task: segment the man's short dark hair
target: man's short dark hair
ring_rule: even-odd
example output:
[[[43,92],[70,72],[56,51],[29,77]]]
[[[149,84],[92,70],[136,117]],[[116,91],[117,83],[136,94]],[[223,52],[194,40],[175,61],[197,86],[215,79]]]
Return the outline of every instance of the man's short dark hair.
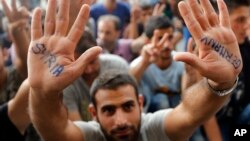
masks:
[[[225,4],[226,3],[229,13],[230,13],[234,10],[242,6],[250,6],[250,0],[224,0]],[[216,0],[213,0],[212,3],[212,4],[216,11],[218,11],[218,8]]]
[[[151,2],[145,1],[141,1],[140,0],[139,5],[142,10],[146,10],[153,9],[154,6],[151,4],[149,3]]]
[[[93,83],[90,90],[91,98],[93,104],[96,108],[96,97],[95,97],[98,90],[102,89],[114,90],[118,89],[121,86],[127,85],[131,85],[134,89],[135,90],[136,98],[138,99],[139,92],[138,91],[138,87],[136,81],[131,75],[126,72],[120,72],[117,70],[108,70],[100,75]]]
[[[86,29],[85,30],[83,34],[78,42],[77,46],[75,50],[76,53],[81,54],[83,53],[90,48],[97,45],[96,41],[94,37],[90,31]]]
[[[154,30],[159,29],[164,29],[169,28],[174,26],[172,24],[168,17],[164,16],[154,16],[150,18],[147,22],[145,28],[145,33],[147,37],[151,39],[153,37],[154,31]]]
[[[98,23],[102,21],[112,21],[114,24],[116,32],[117,31],[121,30],[121,22],[119,18],[120,17],[114,16],[116,15],[107,14],[106,15],[100,16],[98,20]]]

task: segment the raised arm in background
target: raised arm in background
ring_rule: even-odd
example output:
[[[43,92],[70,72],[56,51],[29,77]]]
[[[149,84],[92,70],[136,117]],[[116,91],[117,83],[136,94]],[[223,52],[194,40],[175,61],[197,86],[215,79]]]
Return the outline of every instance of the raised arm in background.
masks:
[[[143,46],[140,57],[141,57],[138,64],[136,65],[131,65],[129,70],[132,75],[136,78],[137,82],[140,82],[142,76],[144,72],[150,64],[154,63],[155,62],[160,58],[160,54],[161,50],[164,46],[165,44],[169,44],[168,36],[169,36],[166,32],[163,37],[160,39],[161,36],[159,31],[157,28],[155,31],[154,29],[154,34],[152,38],[152,42]]]
[[[5,140],[18,141],[24,141],[25,139],[25,132],[27,128],[30,123],[30,120],[28,112],[28,106],[29,88],[28,81],[24,81],[20,87],[19,88],[15,97],[8,102],[8,103],[0,105],[0,120],[1,124],[0,129],[0,140],[7,141]]]
[[[7,71],[4,64],[4,55],[3,50],[1,44],[0,47],[0,88],[1,90],[4,85],[6,81],[7,77]]]
[[[11,100],[8,103],[8,115],[13,124],[14,124],[19,131],[20,133],[24,135],[25,131],[30,123],[30,120],[28,112],[28,103],[29,91],[29,87],[28,80],[25,80],[19,88],[17,93],[15,97]]]
[[[8,29],[9,27],[9,32],[10,34],[15,47],[15,52],[16,56],[14,62],[15,67],[22,77],[24,80],[27,76],[27,54],[30,41],[30,34],[29,26],[28,21],[29,23],[29,12],[25,7],[21,7],[18,9],[16,5],[16,0],[11,0],[11,8],[7,5],[6,0],[1,0],[2,5],[6,16],[9,22]]]

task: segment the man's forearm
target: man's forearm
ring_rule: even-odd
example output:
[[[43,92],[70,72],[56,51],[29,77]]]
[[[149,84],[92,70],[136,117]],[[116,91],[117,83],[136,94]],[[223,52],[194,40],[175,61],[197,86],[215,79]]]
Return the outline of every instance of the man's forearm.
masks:
[[[182,96],[183,96],[182,101],[171,113],[166,120],[167,129],[167,133],[171,139],[178,141],[186,140],[188,138],[192,135],[196,128],[202,124],[215,114],[223,105],[227,99],[228,99],[229,95],[220,97],[214,94],[209,90],[205,80],[203,79],[186,90]],[[180,134],[179,130],[183,130]]]
[[[25,80],[19,88],[17,92],[15,97],[10,101],[8,103],[8,115],[13,124],[14,124],[19,131],[20,133],[24,134],[26,130],[30,123],[30,120],[28,112],[28,107],[29,89],[29,84],[27,80]]]
[[[149,62],[144,60],[142,56],[141,58],[138,59],[140,59],[138,64],[130,67],[130,70],[129,70],[132,75],[136,78],[137,82],[140,82],[141,78],[141,76],[142,76],[144,72],[150,64]]]
[[[135,39],[139,36],[137,28],[137,23],[135,19],[133,18],[131,18],[131,21],[129,25],[128,26],[128,38],[131,39]]]
[[[205,131],[205,133],[209,141],[220,141],[224,140],[222,138],[221,132],[219,126],[217,122],[216,116],[213,116],[213,117],[209,119],[209,120],[205,122],[203,126]]]
[[[30,111],[31,119],[35,126],[35,128],[37,128],[44,140],[58,140],[62,139],[63,135],[62,134],[62,130],[64,130],[66,126],[68,121],[68,117],[66,108],[63,106],[61,96],[63,94],[56,94],[52,97],[46,97],[45,94],[41,94],[38,92],[31,89],[30,94]],[[50,129],[49,131],[48,133],[48,129]]]
[[[18,58],[18,60],[16,65],[17,69],[21,75],[25,78],[27,77],[27,54],[30,41],[30,39],[28,35],[28,33],[25,28],[18,29],[17,27],[17,29],[13,29],[12,34],[13,42],[14,40],[16,54]]]
[[[214,94],[209,90],[208,85],[205,79],[202,79],[201,81],[197,83],[193,86],[186,90],[186,91],[183,96],[183,100],[182,105],[183,108],[188,111],[192,118],[192,121],[195,123],[199,124],[203,122],[216,113],[224,104],[228,99],[230,96],[231,95],[221,96],[221,97]]]

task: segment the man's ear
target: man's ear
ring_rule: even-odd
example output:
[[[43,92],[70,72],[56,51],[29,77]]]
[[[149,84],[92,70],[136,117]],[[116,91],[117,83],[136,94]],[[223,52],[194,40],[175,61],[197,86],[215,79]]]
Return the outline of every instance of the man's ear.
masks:
[[[90,105],[89,103],[88,110],[88,111],[91,115],[93,120],[97,121],[97,113],[96,109],[92,103]]]
[[[143,111],[144,101],[144,97],[141,93],[138,98],[139,98],[138,101],[139,99],[139,104],[141,111]]]

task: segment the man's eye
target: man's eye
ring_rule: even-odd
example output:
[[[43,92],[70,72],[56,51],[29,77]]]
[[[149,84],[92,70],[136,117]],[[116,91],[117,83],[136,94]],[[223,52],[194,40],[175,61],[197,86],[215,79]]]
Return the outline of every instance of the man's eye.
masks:
[[[131,111],[133,107],[133,104],[129,103],[130,104],[125,104],[123,107],[124,110],[127,111]]]
[[[110,107],[111,108],[104,108],[102,111],[103,113],[108,114],[113,114],[115,111],[115,109]]]
[[[159,38],[158,36],[158,41],[160,41],[163,37],[164,36],[160,36]]]
[[[247,20],[248,19],[244,17],[240,17],[235,20],[239,23],[245,23]]]
[[[170,41],[173,39],[173,35],[169,35],[168,38],[169,42]]]

